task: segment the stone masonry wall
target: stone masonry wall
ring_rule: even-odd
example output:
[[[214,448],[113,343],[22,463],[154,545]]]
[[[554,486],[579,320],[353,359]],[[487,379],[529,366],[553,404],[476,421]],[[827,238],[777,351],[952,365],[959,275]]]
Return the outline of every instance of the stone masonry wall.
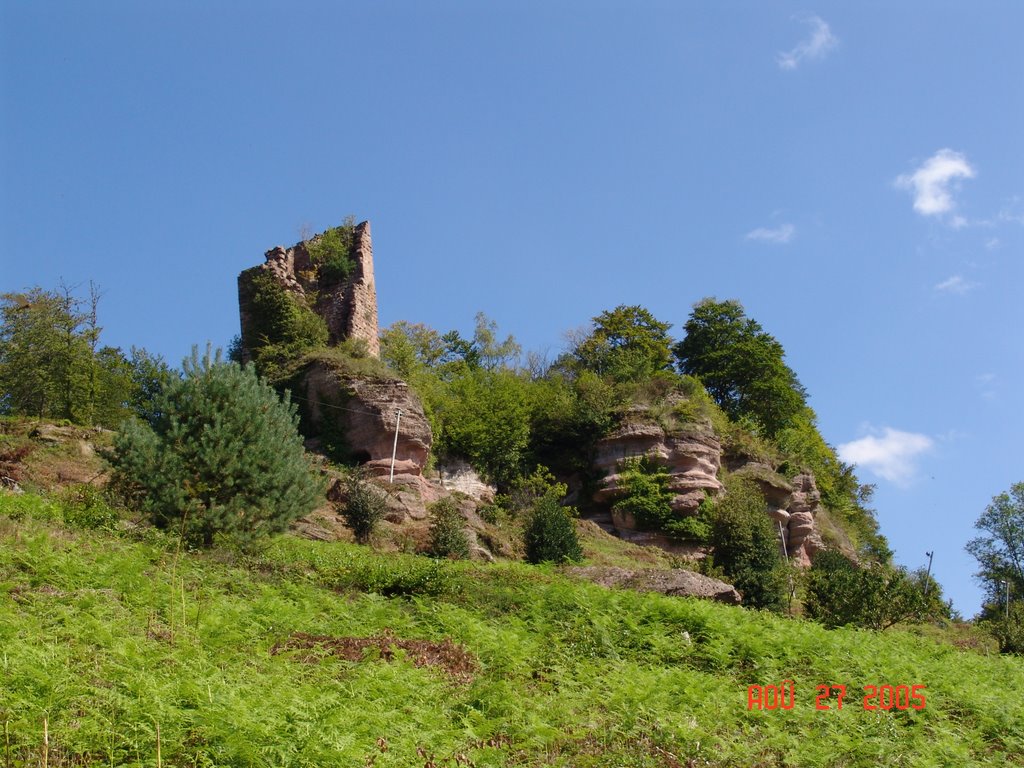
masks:
[[[347,279],[339,283],[321,284],[311,263],[306,240],[289,247],[277,246],[265,252],[265,263],[244,271],[239,275],[238,283],[243,359],[249,359],[255,341],[252,337],[251,284],[252,277],[262,272],[269,272],[281,287],[306,304],[308,295],[317,297],[314,309],[326,322],[329,334],[328,344],[334,346],[346,339],[363,339],[371,356],[379,357],[378,316],[370,223],[365,221],[355,227],[353,247],[350,254],[355,266]]]
[[[370,225],[367,220],[356,227],[354,251],[353,255],[356,267],[347,285],[349,289],[346,303],[345,322],[345,331],[348,338],[364,339],[370,355],[380,358],[377,298],[374,277],[373,254]]]

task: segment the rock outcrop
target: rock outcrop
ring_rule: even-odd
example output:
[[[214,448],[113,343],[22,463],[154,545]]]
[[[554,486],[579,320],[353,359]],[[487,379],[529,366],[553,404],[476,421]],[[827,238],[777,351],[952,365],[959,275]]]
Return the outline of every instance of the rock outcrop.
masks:
[[[493,502],[497,492],[496,487],[484,481],[478,472],[467,462],[463,460],[449,460],[448,462],[437,467],[438,471],[438,482],[446,491],[460,493],[478,501],[486,503]]]
[[[301,428],[313,447],[329,448],[367,466],[376,474],[419,477],[426,462],[432,442],[431,429],[418,398],[403,381],[376,374],[352,372],[344,356],[315,353],[300,371],[289,374],[287,383],[300,407]],[[369,356],[379,357],[378,316],[371,235],[369,221],[353,226],[348,224],[288,247],[276,246],[265,253],[265,263],[242,272],[238,277],[242,356],[247,360],[261,343],[260,330],[265,324],[254,298],[267,281],[257,279],[268,275],[278,287],[297,301],[303,312],[312,310],[327,326],[327,347],[335,347],[347,340],[362,341]]]
[[[300,409],[303,431],[320,439],[341,439],[349,455],[377,475],[390,475],[392,454],[396,455],[394,469],[396,477],[403,475],[420,476],[432,445],[432,433],[419,399],[406,383],[397,379],[363,377],[342,372],[328,362],[313,361],[296,377],[294,390]]]
[[[708,424],[688,424],[668,432],[648,417],[644,408],[636,408],[623,423],[596,444],[594,468],[605,477],[592,500],[608,507],[622,494],[621,474],[625,460],[634,457],[650,456],[664,466],[670,474],[669,490],[673,492],[672,509],[680,517],[696,515],[700,504],[708,494],[715,496],[724,491],[718,476],[723,460],[723,448]],[[733,470],[757,483],[768,505],[770,517],[780,525],[785,552],[791,561],[803,567],[809,567],[813,555],[824,546],[814,523],[820,504],[820,496],[813,475],[805,473],[788,480],[766,464],[748,462],[731,466]],[[633,517],[611,510],[611,521],[616,535],[634,543],[659,547],[671,553],[693,559],[706,555],[706,547],[675,541],[659,531],[640,530]]]
[[[600,503],[610,502],[622,493],[620,473],[625,460],[633,457],[652,456],[667,468],[670,475],[669,490],[673,492],[672,510],[682,517],[695,514],[707,491],[717,495],[723,488],[717,476],[721,463],[722,446],[711,430],[700,425],[688,425],[687,429],[668,434],[660,425],[636,420],[628,420],[596,444],[594,468],[605,476],[593,499]],[[634,528],[635,521],[619,520],[615,527]]]
[[[628,569],[616,567],[584,566],[567,568],[568,574],[608,587],[616,587],[645,592],[656,592],[667,595],[703,598],[734,605],[741,604],[741,595],[732,585],[707,576],[690,571],[678,569],[669,570],[649,569]]]
[[[788,480],[767,465],[751,462],[735,470],[736,474],[748,477],[758,485],[769,507],[768,514],[780,528],[786,556],[793,562],[802,567],[809,567],[814,554],[824,546],[815,523],[815,519],[820,507],[821,496],[812,473],[801,473]]]
[[[792,483],[794,489],[788,504],[789,519],[784,527],[788,556],[798,564],[805,567],[809,566],[813,557],[824,545],[815,523],[815,518],[820,506],[821,495],[817,488],[814,476],[808,472],[795,477]]]

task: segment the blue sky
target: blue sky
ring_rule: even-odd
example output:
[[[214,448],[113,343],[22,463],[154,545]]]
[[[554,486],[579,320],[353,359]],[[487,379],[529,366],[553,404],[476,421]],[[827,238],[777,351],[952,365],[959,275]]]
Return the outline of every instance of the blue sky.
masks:
[[[566,331],[619,304],[641,304],[679,331],[693,303],[705,296],[736,299],[783,344],[818,413],[824,436],[860,466],[861,481],[877,483],[877,513],[901,563],[918,567],[934,549],[936,574],[960,611],[972,616],[981,601],[963,545],[989,499],[1024,477],[1020,450],[1024,252],[1024,45],[1024,6],[1017,2],[795,3],[600,2],[26,2],[0,3],[0,290],[96,280],[105,292],[101,308],[107,344],[144,346],[178,362],[195,342],[226,344],[238,328],[234,277],[269,248],[339,223],[347,214],[372,221],[382,326],[401,319],[467,332],[481,309],[530,350],[557,355]]]

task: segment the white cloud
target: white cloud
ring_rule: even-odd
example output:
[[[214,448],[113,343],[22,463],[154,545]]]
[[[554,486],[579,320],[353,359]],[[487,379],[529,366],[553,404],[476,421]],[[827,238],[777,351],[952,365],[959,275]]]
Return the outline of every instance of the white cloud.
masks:
[[[845,462],[856,464],[883,478],[901,486],[907,486],[912,480],[916,472],[916,459],[933,448],[935,442],[926,435],[901,431],[886,426],[881,430],[873,430],[877,433],[838,446],[839,457]]]
[[[973,178],[977,172],[968,162],[964,154],[945,148],[940,150],[911,174],[904,174],[897,177],[894,184],[899,188],[911,190],[914,195],[914,209],[922,215],[933,216],[947,213],[955,207],[950,188],[961,178]],[[967,222],[961,217],[954,217],[953,226],[964,226]]]
[[[986,250],[995,250],[1001,247],[1001,241],[998,237],[993,237],[988,240],[985,244]]]
[[[839,40],[831,31],[828,24],[818,16],[812,16],[801,20],[811,26],[811,32],[809,37],[801,41],[791,50],[787,52],[781,52],[775,57],[779,67],[784,70],[796,70],[804,60],[818,59],[822,58],[839,44]]]
[[[1022,210],[1021,199],[1014,197],[1004,205],[996,216],[996,221],[1000,223],[1013,223],[1024,224],[1024,210]]]
[[[749,232],[745,235],[745,239],[749,240],[782,244],[790,242],[796,231],[794,225],[787,223],[774,228],[757,228]]]
[[[975,376],[975,383],[982,398],[988,400],[994,400],[997,398],[1000,381],[996,374],[992,373],[985,373]]]
[[[961,275],[954,275],[935,285],[934,290],[941,293],[946,293],[965,294],[979,285],[979,284],[965,280]]]

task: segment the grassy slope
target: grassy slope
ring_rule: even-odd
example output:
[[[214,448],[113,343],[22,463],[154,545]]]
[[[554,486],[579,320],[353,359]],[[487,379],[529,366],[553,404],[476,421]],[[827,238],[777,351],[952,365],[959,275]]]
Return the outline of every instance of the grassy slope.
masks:
[[[554,571],[517,564],[482,566],[371,552],[355,545],[280,538],[255,557],[220,552],[176,555],[173,540],[153,532],[109,533],[65,528],[58,509],[34,497],[0,496],[0,714],[6,733],[0,765],[41,765],[44,718],[49,732],[48,765],[156,765],[158,724],[163,765],[354,766],[500,765],[631,766],[724,765],[1024,765],[1024,719],[1018,693],[1024,686],[1024,661],[960,651],[910,634],[825,630],[811,623],[690,600],[607,590],[567,580]],[[479,668],[469,683],[450,676],[441,667],[417,666],[399,650],[390,662],[371,649],[364,660],[349,661],[307,651],[270,652],[297,632],[342,637],[390,634],[396,639],[455,640],[473,655]],[[866,712],[861,708],[859,687],[867,683],[927,684],[928,706],[923,712]],[[798,699],[793,711],[747,712],[746,685],[785,679],[795,679]],[[845,682],[851,688],[843,711],[815,711],[814,685]]]

